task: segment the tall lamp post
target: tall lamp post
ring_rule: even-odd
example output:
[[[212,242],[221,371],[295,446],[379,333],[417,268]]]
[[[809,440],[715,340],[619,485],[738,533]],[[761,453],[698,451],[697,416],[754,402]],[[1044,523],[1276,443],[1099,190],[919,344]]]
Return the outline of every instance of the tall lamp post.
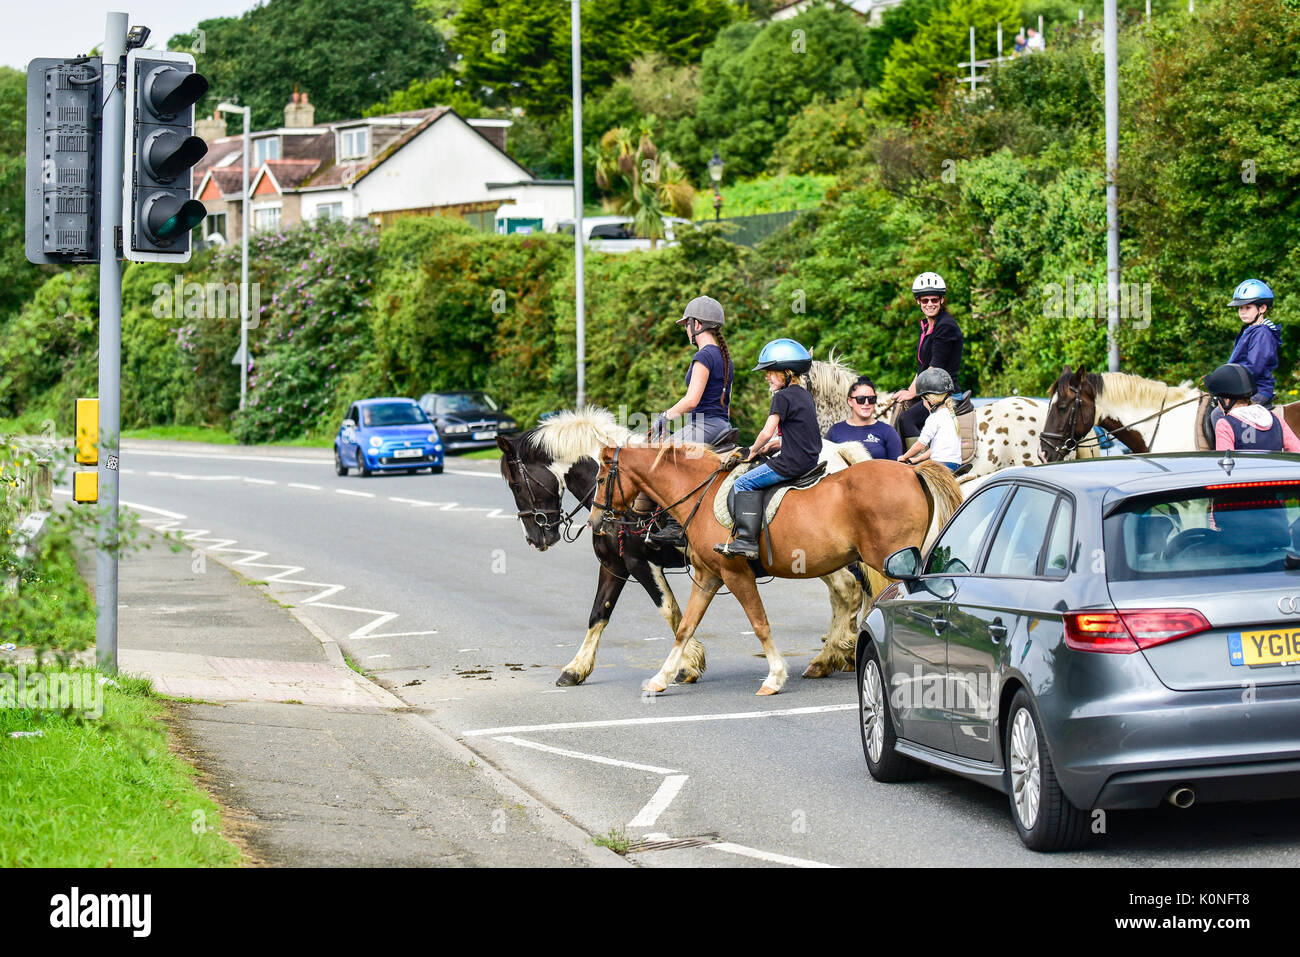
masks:
[[[217,108],[222,111],[242,113],[243,125],[243,138],[241,160],[242,172],[241,239],[241,264],[240,309],[241,326],[240,341],[240,359],[241,373],[239,410],[245,410],[249,361],[248,346],[249,293],[248,268],[248,237],[251,219],[249,197],[250,135],[250,107],[221,102]]]
[[[724,168],[724,163],[715,148],[712,158],[707,165],[715,196],[713,205],[715,210],[715,221],[720,220],[720,213],[723,203],[719,188]]]

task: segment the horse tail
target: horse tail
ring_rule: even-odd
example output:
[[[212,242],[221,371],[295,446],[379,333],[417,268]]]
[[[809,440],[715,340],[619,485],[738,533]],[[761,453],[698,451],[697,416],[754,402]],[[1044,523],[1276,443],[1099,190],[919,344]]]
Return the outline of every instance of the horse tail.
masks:
[[[963,499],[960,488],[955,480],[951,471],[946,465],[927,459],[915,467],[915,472],[930,502],[930,521],[922,548],[923,553],[927,551],[937,537],[940,530],[961,504]]]

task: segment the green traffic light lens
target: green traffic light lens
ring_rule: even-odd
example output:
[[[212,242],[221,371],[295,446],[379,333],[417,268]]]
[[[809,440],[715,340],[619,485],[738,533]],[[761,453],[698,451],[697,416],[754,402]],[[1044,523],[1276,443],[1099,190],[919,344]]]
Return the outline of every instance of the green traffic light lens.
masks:
[[[164,196],[153,200],[147,216],[148,233],[153,242],[163,244],[186,234],[197,225],[202,222],[206,215],[206,208],[202,202],[193,199],[181,202],[174,198]]]

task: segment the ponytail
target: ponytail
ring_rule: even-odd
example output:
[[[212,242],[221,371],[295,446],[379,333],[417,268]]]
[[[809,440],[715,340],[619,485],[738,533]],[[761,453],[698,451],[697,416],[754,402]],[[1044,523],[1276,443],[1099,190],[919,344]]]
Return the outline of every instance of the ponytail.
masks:
[[[724,359],[723,391],[722,395],[723,405],[728,418],[730,417],[730,405],[732,381],[734,377],[734,368],[724,336],[720,327],[712,329]]]

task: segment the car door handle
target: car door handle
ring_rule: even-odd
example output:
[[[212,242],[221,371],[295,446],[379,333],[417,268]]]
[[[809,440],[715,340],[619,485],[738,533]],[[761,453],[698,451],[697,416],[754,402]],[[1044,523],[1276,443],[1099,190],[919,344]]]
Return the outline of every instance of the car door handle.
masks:
[[[995,643],[999,642],[1006,637],[1008,631],[1007,627],[1003,624],[1001,618],[996,618],[988,627],[989,634]]]
[[[942,617],[935,617],[929,620],[936,635],[941,634],[950,624],[950,622]]]

